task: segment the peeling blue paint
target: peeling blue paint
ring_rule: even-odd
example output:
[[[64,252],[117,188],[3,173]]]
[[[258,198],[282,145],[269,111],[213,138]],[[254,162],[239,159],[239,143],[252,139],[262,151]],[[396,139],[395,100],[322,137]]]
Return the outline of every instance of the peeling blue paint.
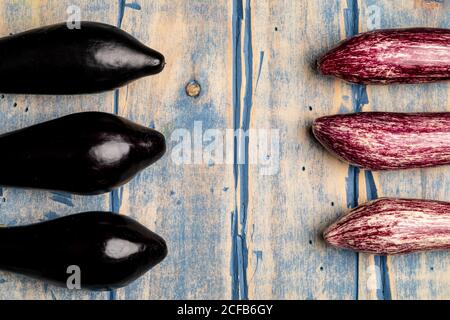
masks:
[[[258,270],[260,263],[262,263],[263,257],[263,252],[260,250],[254,250],[253,253],[255,255],[256,259],[255,270],[254,268],[253,274],[250,281],[252,281],[254,277]],[[253,226],[254,228],[254,225]]]
[[[141,7],[139,3],[134,2],[132,3],[127,3],[126,2],[125,7],[135,10],[141,10]]]
[[[347,207],[350,208],[354,208],[358,206],[359,192],[359,168],[350,165],[348,169],[348,176],[346,179],[346,185]],[[347,0],[347,8],[344,9],[344,20],[346,37],[350,37],[353,36],[359,32],[359,15],[358,0]],[[355,112],[361,111],[362,107],[362,102],[365,101],[363,97],[367,98],[367,92],[364,96],[365,87],[357,85],[352,85],[351,89],[352,91],[352,105]],[[357,300],[359,296],[359,254],[355,252],[355,281],[354,298]]]
[[[118,14],[117,27],[120,28],[122,27],[122,24],[125,12],[126,6],[126,0],[118,0]]]
[[[389,275],[387,264],[387,258],[384,256],[374,256],[374,264],[379,268],[380,272],[380,277],[377,277],[377,290],[376,294],[378,299],[383,300],[391,300],[391,295]],[[371,171],[365,171],[366,189],[366,193],[368,201],[378,199],[378,194],[375,182]]]
[[[58,218],[59,216],[58,214],[52,211],[50,211],[46,213],[45,212],[44,216],[46,220],[52,220]]]
[[[114,114],[118,114],[119,110],[119,99],[120,93],[119,89],[117,89],[114,91],[114,95],[113,110]]]
[[[364,105],[368,104],[369,102],[366,87],[365,85],[352,84],[351,86],[352,94],[352,102],[354,110],[354,112],[361,112]]]
[[[233,100],[233,128],[238,129],[240,125],[240,107],[242,76],[241,64],[242,60],[241,53],[241,30],[242,26],[243,14],[242,0],[233,0],[233,12],[232,16],[233,22],[232,30],[233,40]],[[238,180],[237,177],[238,168],[237,153],[237,139],[235,136],[234,141],[235,146],[234,153],[234,165],[233,170],[235,182],[235,187],[237,187]]]
[[[264,55],[265,55],[264,51],[260,51],[259,65],[257,79],[255,87],[255,91],[257,90],[261,74],[264,60]]]
[[[117,213],[120,211],[120,208],[122,204],[123,194],[123,187],[119,187],[121,188],[115,190],[111,192],[111,211]]]
[[[377,281],[381,281],[381,283],[377,283],[377,299],[382,300],[392,300],[391,293],[389,276],[389,272],[387,264],[387,257],[385,256],[376,256],[375,255],[374,260],[375,265],[379,267],[380,273],[380,279],[377,278]]]
[[[341,105],[338,111],[338,113],[347,113],[349,112],[347,108],[343,105]]]
[[[347,8],[344,9],[344,22],[345,26],[346,38],[351,37],[359,33],[359,12],[358,1],[356,0],[347,0]]]
[[[118,213],[122,202],[123,188],[122,186],[119,190],[113,190],[110,194],[110,208],[112,212]],[[126,0],[118,0],[118,10],[117,27],[120,28],[122,27],[123,20],[125,13],[127,7]],[[119,103],[120,93],[119,89],[114,90],[114,95],[113,110],[114,114],[119,114]],[[109,295],[109,300],[116,300],[117,295],[115,290],[110,290]]]
[[[56,202],[66,205],[70,207],[74,207],[72,196],[71,194],[63,192],[52,192],[52,196],[51,199]]]
[[[354,208],[358,206],[359,194],[359,178],[360,168],[356,167],[350,165],[348,169],[348,175],[346,179],[346,190],[347,208]]]
[[[241,207],[240,216],[241,230],[240,245],[242,256],[242,262],[239,266],[241,279],[240,280],[240,299],[248,299],[247,269],[248,265],[248,252],[246,240],[247,226],[248,189],[249,140],[247,136],[244,141],[240,141],[239,144],[244,143],[245,147],[245,159],[244,164],[240,165],[239,174]],[[252,24],[251,1],[247,0],[246,4],[245,13],[244,52],[245,57],[244,62],[245,67],[246,79],[243,111],[242,128],[245,132],[249,129],[250,125],[251,110],[253,105],[253,59],[252,36]]]

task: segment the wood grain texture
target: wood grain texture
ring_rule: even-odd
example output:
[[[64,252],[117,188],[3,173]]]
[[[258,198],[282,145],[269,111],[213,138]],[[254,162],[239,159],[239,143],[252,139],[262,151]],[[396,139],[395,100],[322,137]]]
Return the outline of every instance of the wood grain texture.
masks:
[[[315,70],[315,60],[351,34],[379,27],[387,28],[420,26],[449,28],[450,1],[401,0],[326,0],[322,1],[254,0],[189,1],[149,0],[0,0],[0,33],[4,35],[66,20],[68,5],[79,5],[84,20],[94,20],[117,25],[166,56],[167,66],[161,74],[135,82],[115,92],[95,95],[71,97],[0,95],[1,133],[78,111],[97,110],[118,113],[138,123],[152,127],[164,133],[168,142],[168,153],[164,158],[140,174],[125,187],[109,195],[89,197],[2,188],[0,195],[0,224],[17,225],[88,210],[111,210],[132,216],[168,240],[169,255],[161,264],[127,288],[104,293],[76,292],[57,288],[0,271],[0,299],[205,299],[252,298],[271,299],[416,299],[450,297],[450,254],[443,252],[387,258],[335,249],[326,245],[321,238],[322,230],[353,206],[379,196],[413,197],[449,201],[450,179],[446,167],[377,174],[353,168],[331,156],[312,137],[310,130],[313,119],[324,115],[365,110],[409,112],[430,111],[448,111],[450,107],[450,91],[447,83],[418,86],[362,87],[321,76]],[[272,175],[262,174],[263,164],[221,164],[206,160],[196,164],[176,164],[171,154],[180,141],[173,134],[176,129],[186,129],[192,136],[196,120],[204,129],[277,129],[281,141],[279,171]],[[186,96],[185,85],[196,79],[202,88],[199,98]],[[236,138],[232,150],[236,154],[242,140]],[[275,154],[263,154],[265,160],[276,160]],[[248,148],[260,143],[250,137]]]
[[[145,125],[154,127],[166,136],[168,147],[167,155],[123,188],[117,202],[121,212],[128,212],[166,239],[168,245],[169,255],[164,261],[136,283],[117,292],[116,297],[122,299],[228,299],[231,295],[230,254],[231,250],[230,231],[230,215],[234,205],[234,196],[232,164],[216,164],[202,158],[198,164],[194,157],[191,164],[178,164],[171,158],[179,139],[175,134],[177,129],[187,129],[194,140],[194,127],[201,125],[204,129],[216,129],[223,130],[232,126],[231,98],[231,42],[230,31],[231,7],[227,1],[140,1],[140,10],[126,8],[123,18],[122,28],[165,55],[167,64],[165,69],[160,75],[136,82],[119,91],[118,114]],[[202,88],[199,97],[195,98],[187,96],[185,87],[191,80],[196,80]]]
[[[416,199],[379,198],[361,205],[342,217],[324,231],[324,238],[326,242],[334,246],[377,255],[395,255],[429,251],[450,250],[450,203],[441,201]]]
[[[10,226],[21,224],[28,224],[69,214],[93,210],[110,210],[110,195],[106,195],[91,197],[73,196],[68,194],[39,191],[22,190],[10,188],[1,188],[0,223]],[[66,9],[70,5],[76,5],[80,7],[83,19],[116,24],[117,14],[117,3],[112,1],[36,0],[1,0],[0,5],[0,35],[6,35],[16,33],[40,26],[66,21],[67,17]],[[114,106],[112,93],[84,96],[46,96],[0,95],[0,117],[2,133],[63,116],[74,112],[87,111],[99,111],[112,112]],[[109,299],[109,292],[98,293],[85,291],[71,291],[48,285],[44,283],[9,273],[0,272],[0,299]]]
[[[314,67],[316,59],[338,42],[340,37],[339,15],[342,9],[342,3],[335,1],[244,1],[246,15],[244,23],[252,23],[253,74],[246,74],[246,78],[253,77],[253,103],[251,111],[251,129],[278,129],[280,133],[281,150],[279,173],[271,176],[260,175],[259,166],[250,166],[248,182],[248,263],[247,276],[249,297],[259,299],[354,299],[356,295],[356,260],[354,253],[335,250],[326,246],[321,238],[321,230],[346,209],[346,195],[344,182],[347,174],[347,168],[325,152],[315,141],[310,131],[312,122],[318,116],[337,112],[341,107],[341,91],[344,86],[329,79],[318,75]],[[261,63],[262,51],[264,59]],[[258,80],[260,64],[261,72]]]
[[[360,298],[409,299],[448,299],[450,295],[450,280],[448,276],[450,271],[450,254],[445,252],[417,254],[399,257],[383,258],[367,255],[360,255]],[[380,12],[380,28],[419,27],[430,27],[449,28],[450,14],[448,1],[436,2],[432,5],[426,1],[390,1],[386,0],[374,1],[367,0],[359,2],[360,10],[359,22],[361,31],[369,31],[373,21],[375,12]],[[448,111],[450,104],[448,82],[433,84],[421,85],[367,86],[368,102],[363,111],[428,112]],[[421,198],[448,201],[449,195],[450,180],[447,166],[438,168],[418,170],[412,170],[375,174],[375,184],[367,188],[367,182],[359,194],[373,195],[375,189],[378,196]],[[372,269],[376,272],[365,272]],[[366,199],[362,198],[361,203]],[[362,285],[367,282],[367,286]]]
[[[403,28],[399,29],[377,30],[361,33],[342,42],[318,61],[318,68],[322,74],[334,76],[352,83],[363,84],[382,84],[405,83],[416,84],[450,80],[450,33],[447,29],[431,28]]]
[[[353,165],[367,170],[382,171],[432,167],[450,164],[450,112],[422,112],[418,113],[390,112],[361,112],[359,113],[341,114],[322,117],[315,120],[313,126],[313,132],[315,137],[323,146],[337,157]]]

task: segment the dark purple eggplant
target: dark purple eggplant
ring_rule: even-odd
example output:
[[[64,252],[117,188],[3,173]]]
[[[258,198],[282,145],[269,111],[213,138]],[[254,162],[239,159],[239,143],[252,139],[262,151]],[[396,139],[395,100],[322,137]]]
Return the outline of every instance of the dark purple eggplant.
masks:
[[[379,30],[363,33],[344,41],[337,47],[325,55],[319,62],[319,70],[326,75],[332,75],[352,83],[367,84],[416,83],[436,82],[450,79],[450,29],[424,28],[412,28],[408,29],[401,29]]]
[[[93,22],[80,22],[81,29],[69,29],[65,23],[48,26],[28,31],[0,39],[0,92],[4,93],[27,94],[83,94],[99,92],[115,89],[139,78],[161,72],[165,64],[163,55],[149,48],[122,30],[110,25]]]
[[[108,192],[126,183],[140,171],[161,158],[166,149],[165,138],[161,133],[112,114],[97,112],[86,112],[74,114],[9,133],[0,136],[0,149],[2,153],[0,160],[0,185],[7,186],[37,189],[42,189],[90,195]]]
[[[78,268],[81,288],[96,290],[104,290],[122,287],[135,280],[164,259],[167,254],[166,243],[162,238],[131,218],[122,215],[105,212],[86,212],[32,225],[16,227],[0,228],[0,269],[21,274],[61,286],[67,286],[69,278],[72,274],[70,267],[74,266]]]

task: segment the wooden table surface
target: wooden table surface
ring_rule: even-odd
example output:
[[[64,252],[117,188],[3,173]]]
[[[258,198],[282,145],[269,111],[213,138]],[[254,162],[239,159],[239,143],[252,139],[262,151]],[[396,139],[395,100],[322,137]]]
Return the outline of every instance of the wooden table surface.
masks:
[[[1,188],[0,193],[0,223],[10,226],[31,223],[79,212],[95,210],[113,211],[132,216],[164,237],[169,247],[169,256],[145,276],[123,289],[107,292],[70,291],[6,272],[0,272],[0,299],[354,299],[450,299],[450,253],[442,252],[390,257],[381,257],[338,250],[325,245],[320,234],[324,227],[359,203],[381,196],[450,200],[450,172],[448,167],[383,173],[373,173],[353,168],[329,155],[311,136],[310,127],[314,118],[333,113],[374,110],[397,111],[447,111],[450,107],[450,92],[448,83],[394,86],[353,86],[334,79],[321,76],[314,70],[315,59],[343,38],[369,29],[421,26],[450,28],[450,0],[295,0],[0,0],[0,34],[4,35],[67,20],[69,5],[79,6],[82,20],[100,21],[118,26],[166,56],[167,66],[161,74],[137,81],[115,92],[81,96],[46,96],[2,95],[0,101],[1,132],[6,132],[76,112],[94,110],[117,113],[141,124],[153,127],[165,134],[169,147],[166,156],[119,190],[105,195],[92,197],[74,196],[62,193]],[[205,129],[272,129],[280,135],[279,166],[270,174],[261,174],[261,164],[218,163],[192,160],[192,164],[175,163],[173,149],[179,142],[174,130],[181,129],[192,133],[197,123]],[[186,94],[185,87],[193,79],[203,87],[200,96],[194,99]],[[231,151],[237,153],[236,141]],[[251,137],[249,146],[256,143]]]

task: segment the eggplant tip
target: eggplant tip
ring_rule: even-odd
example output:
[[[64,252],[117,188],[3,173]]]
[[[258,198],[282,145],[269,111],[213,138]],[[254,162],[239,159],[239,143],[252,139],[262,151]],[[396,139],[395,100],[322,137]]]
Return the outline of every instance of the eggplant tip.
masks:
[[[326,228],[322,234],[322,237],[325,242],[329,245],[336,247],[339,247],[339,244],[335,236],[335,233],[332,231],[334,230],[333,226],[328,226],[330,227]]]

